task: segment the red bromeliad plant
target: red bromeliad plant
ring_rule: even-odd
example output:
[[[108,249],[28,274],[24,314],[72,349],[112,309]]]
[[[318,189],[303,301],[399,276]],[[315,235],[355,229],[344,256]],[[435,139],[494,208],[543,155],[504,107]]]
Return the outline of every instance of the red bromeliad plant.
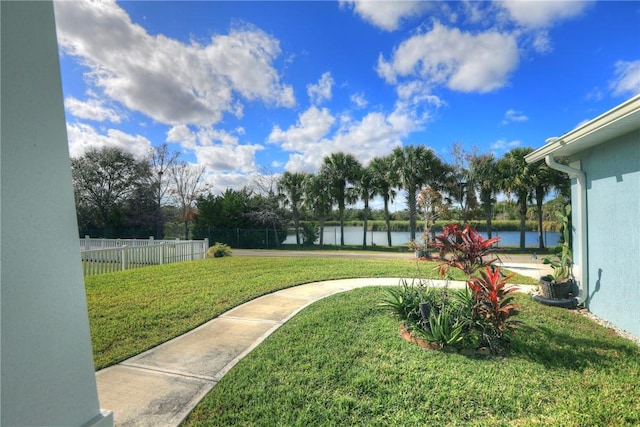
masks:
[[[472,291],[474,302],[472,313],[473,320],[482,330],[483,339],[493,353],[498,353],[500,345],[508,334],[512,333],[518,322],[512,318],[519,313],[519,306],[513,303],[514,296],[510,294],[518,290],[517,286],[507,286],[507,280],[513,276],[502,277],[499,268],[486,265],[486,271],[479,270],[480,277],[471,276],[468,281],[468,287]]]
[[[498,243],[499,237],[489,239],[485,239],[477,232],[467,225],[462,229],[456,224],[450,224],[445,226],[443,231],[440,235],[436,236],[434,246],[439,250],[439,256],[444,262],[439,268],[441,275],[444,275],[449,268],[455,267],[461,270],[469,277],[478,269],[484,266],[493,264],[499,258],[495,257],[486,261],[484,258],[495,253],[497,249],[494,245]]]
[[[513,301],[512,292],[516,291],[517,287],[507,286],[506,281],[513,276],[502,277],[499,268],[492,264],[499,259],[495,254],[499,238],[485,239],[477,232],[467,225],[463,228],[453,224],[446,226],[441,234],[436,237],[435,247],[439,250],[439,256],[443,263],[439,266],[440,274],[444,276],[450,268],[457,268],[467,274],[467,284],[472,296],[470,319],[471,329],[479,330],[482,335],[482,342],[489,347],[493,354],[498,353],[510,334],[518,323],[512,317],[518,314],[518,306]]]

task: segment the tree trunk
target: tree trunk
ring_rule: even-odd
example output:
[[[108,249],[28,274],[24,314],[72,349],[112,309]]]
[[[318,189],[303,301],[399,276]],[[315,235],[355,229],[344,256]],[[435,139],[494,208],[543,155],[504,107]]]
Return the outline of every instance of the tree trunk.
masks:
[[[492,212],[491,205],[489,204],[485,204],[485,215],[487,230],[487,238],[490,239],[492,238]]]
[[[294,214],[294,225],[296,237],[296,243],[299,248],[301,244],[300,239],[300,232],[299,230],[300,226],[300,222],[297,214]]]
[[[384,197],[384,205],[385,219],[387,231],[387,235],[388,245],[390,248],[392,245],[391,231],[390,220],[390,215],[388,205],[389,199],[388,197]]]
[[[320,247],[323,247],[324,243],[324,238],[323,240],[324,234],[324,217],[320,218],[319,219],[319,232],[320,234],[319,239],[319,243]]]
[[[543,215],[542,211],[543,201],[543,195],[539,189],[536,189],[536,203],[537,207],[538,225],[538,229],[539,249],[543,249],[545,248],[543,236]]]
[[[526,197],[519,200],[520,208],[519,206],[520,220],[520,250],[525,250],[526,246],[525,235],[526,237],[526,219],[527,205],[527,201]]]
[[[364,206],[364,212],[363,233],[363,244],[362,246],[365,250],[367,246],[366,237],[368,225],[368,201],[365,201]]]
[[[342,246],[346,245],[344,243],[344,208],[343,208],[341,209],[340,210],[340,233],[341,231],[340,245]]]
[[[407,203],[409,210],[410,239],[415,242],[416,232],[416,194],[417,190],[414,188],[407,188]]]

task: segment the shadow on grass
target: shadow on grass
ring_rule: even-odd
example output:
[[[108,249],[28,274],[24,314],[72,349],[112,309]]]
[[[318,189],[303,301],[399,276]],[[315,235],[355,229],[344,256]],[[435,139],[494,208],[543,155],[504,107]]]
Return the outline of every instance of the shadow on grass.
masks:
[[[568,324],[563,328],[557,326],[553,327],[541,324],[536,326],[522,325],[512,341],[511,352],[512,357],[520,357],[543,365],[549,369],[561,369],[581,372],[589,368],[600,369],[614,368],[622,360],[640,356],[640,349],[632,343],[616,336],[608,336],[605,328],[595,324],[591,328],[584,330],[578,331]]]

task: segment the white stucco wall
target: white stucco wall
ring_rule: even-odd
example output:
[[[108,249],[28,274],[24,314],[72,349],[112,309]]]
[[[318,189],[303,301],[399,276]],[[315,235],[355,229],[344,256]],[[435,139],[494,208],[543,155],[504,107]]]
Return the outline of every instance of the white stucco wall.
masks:
[[[598,316],[635,335],[640,337],[640,234],[640,129],[576,155],[587,178],[589,285],[589,309]]]
[[[1,24],[1,95],[0,176],[1,342],[0,375],[1,401],[0,424],[6,426],[112,426],[112,415],[101,413],[98,401],[80,256],[67,141],[52,2],[4,2],[0,4]]]

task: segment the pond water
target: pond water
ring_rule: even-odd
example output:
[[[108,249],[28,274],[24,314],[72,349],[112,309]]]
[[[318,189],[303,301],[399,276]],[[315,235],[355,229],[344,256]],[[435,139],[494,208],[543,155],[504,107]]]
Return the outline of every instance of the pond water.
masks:
[[[493,231],[492,237],[500,237],[499,246],[519,246],[520,236],[519,231],[505,231],[497,232]],[[362,227],[344,227],[346,245],[353,245],[362,244],[363,238],[363,232]],[[324,228],[324,244],[331,245],[340,245],[340,226],[329,226]],[[387,235],[386,231],[367,231],[367,245],[372,245],[387,246]],[[395,232],[391,232],[392,243],[395,246],[403,245],[409,242],[410,232]],[[544,232],[545,247],[553,247],[557,245],[561,234],[557,232]],[[538,236],[537,232],[526,232],[525,241],[527,247],[538,247]],[[295,234],[289,234],[284,244],[296,244]],[[486,238],[486,233],[480,232],[481,235]],[[315,243],[320,243],[318,239]]]

